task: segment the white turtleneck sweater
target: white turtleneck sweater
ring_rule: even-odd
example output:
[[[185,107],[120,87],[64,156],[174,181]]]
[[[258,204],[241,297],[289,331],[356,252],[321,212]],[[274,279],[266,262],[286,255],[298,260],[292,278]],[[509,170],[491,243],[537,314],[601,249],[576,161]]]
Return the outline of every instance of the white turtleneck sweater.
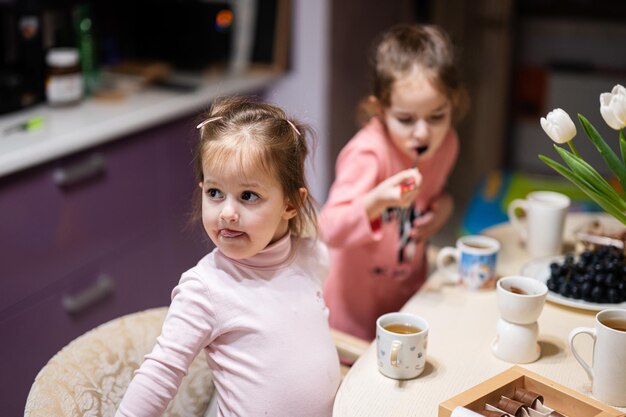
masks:
[[[339,382],[339,361],[328,327],[328,312],[323,300],[322,281],[327,272],[328,258],[325,248],[315,240],[303,239],[291,258],[292,240],[289,234],[249,259],[232,260],[216,249],[206,256],[193,268],[184,273],[172,293],[172,301],[160,335],[154,348],[137,371],[115,416],[160,416],[176,393],[180,382],[194,358],[203,350],[212,371],[218,397],[218,416],[331,417],[333,401]]]

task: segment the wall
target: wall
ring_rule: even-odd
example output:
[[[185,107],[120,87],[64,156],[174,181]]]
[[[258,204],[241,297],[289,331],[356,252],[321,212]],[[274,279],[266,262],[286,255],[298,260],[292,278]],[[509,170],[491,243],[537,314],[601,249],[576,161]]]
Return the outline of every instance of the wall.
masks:
[[[578,19],[567,19],[551,16],[532,15],[522,17],[519,27],[519,47],[516,70],[521,73],[534,72],[536,80],[541,80],[542,88],[535,88],[535,94],[517,101],[522,103],[512,115],[511,128],[510,167],[534,173],[554,175],[554,171],[537,158],[537,154],[543,154],[560,162],[561,159],[553,148],[553,143],[542,130],[539,119],[555,108],[562,108],[573,118],[578,131],[574,144],[581,155],[602,174],[610,175],[610,171],[593,145],[587,139],[576,117],[579,112],[587,118],[615,151],[619,153],[617,133],[608,127],[600,115],[599,95],[612,89],[615,84],[623,84],[626,77],[626,54],[620,53],[626,49],[626,28],[622,21],[612,21],[605,16],[604,20]],[[533,86],[520,83],[516,91],[520,97]]]
[[[508,112],[512,40],[513,0],[494,1],[490,0],[439,0],[433,4],[433,22],[440,25],[448,31],[459,49],[459,63],[465,83],[469,90],[471,101],[469,113],[458,128],[461,144],[459,158],[449,182],[449,190],[455,198],[455,217],[452,222],[459,222],[470,199],[478,183],[491,171],[503,166],[504,161]]]
[[[328,83],[329,8],[329,0],[292,0],[292,36],[290,73],[266,93],[267,100],[281,106],[291,115],[310,125],[316,133],[318,142],[314,157],[308,167],[308,177],[312,194],[319,203],[324,203],[330,180],[329,173],[334,162],[326,157],[328,145],[328,115],[327,108],[329,100]]]
[[[396,0],[392,2],[383,2],[376,0],[344,1],[333,1],[331,9],[331,31],[332,43],[330,49],[331,63],[330,88],[333,100],[329,103],[330,139],[327,157],[333,161],[346,143],[355,133],[359,127],[356,116],[359,102],[371,92],[371,57],[374,43],[379,35],[394,24],[415,22],[416,10],[411,0]]]

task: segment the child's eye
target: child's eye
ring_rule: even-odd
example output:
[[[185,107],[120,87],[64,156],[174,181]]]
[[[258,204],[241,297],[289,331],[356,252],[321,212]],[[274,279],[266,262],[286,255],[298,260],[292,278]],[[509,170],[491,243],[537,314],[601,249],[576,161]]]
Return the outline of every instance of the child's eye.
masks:
[[[211,188],[206,191],[206,192],[211,199],[221,199],[223,196],[222,192],[219,190],[215,188]]]
[[[438,122],[444,120],[447,116],[446,112],[442,114],[437,114],[430,116],[430,120],[433,122]]]
[[[414,122],[412,118],[408,118],[398,117],[397,120],[402,124],[409,125],[413,123]]]
[[[249,191],[244,191],[241,195],[241,199],[245,201],[252,202],[254,202],[260,198],[256,193]]]

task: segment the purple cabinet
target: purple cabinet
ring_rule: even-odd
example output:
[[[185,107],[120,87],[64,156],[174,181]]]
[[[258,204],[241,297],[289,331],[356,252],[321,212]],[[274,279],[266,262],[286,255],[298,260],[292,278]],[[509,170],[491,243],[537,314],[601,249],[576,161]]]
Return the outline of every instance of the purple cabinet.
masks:
[[[133,140],[128,140],[75,155],[12,178],[0,179],[0,211],[3,219],[0,225],[0,241],[2,257],[11,261],[3,264],[3,274],[8,278],[0,295],[0,311],[47,287],[71,270],[100,257],[116,245],[136,238],[158,223],[157,195],[153,182],[153,169],[145,169],[158,159],[157,144],[143,136]],[[60,175],[72,176],[73,184],[57,184]]]
[[[187,227],[192,195],[195,185],[192,169],[190,143],[194,133],[192,120],[179,120],[23,172],[0,178],[0,276],[3,284],[0,294],[0,355],[2,363],[0,375],[0,401],[4,415],[22,415],[28,391],[38,371],[60,348],[91,328],[124,314],[169,303],[170,294],[181,273],[195,264],[210,248],[199,224],[194,228]]]

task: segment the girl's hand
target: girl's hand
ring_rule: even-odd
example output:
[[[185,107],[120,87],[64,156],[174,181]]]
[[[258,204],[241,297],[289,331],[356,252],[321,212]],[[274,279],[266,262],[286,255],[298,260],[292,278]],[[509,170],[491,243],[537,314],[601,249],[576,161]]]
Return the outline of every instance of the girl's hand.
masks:
[[[384,211],[390,207],[408,207],[414,201],[417,196],[422,179],[422,177],[417,168],[412,168],[400,172],[388,178],[380,183],[364,196],[364,203],[369,219],[374,220]]]
[[[413,223],[412,237],[415,242],[426,241],[440,230],[450,217],[453,211],[453,199],[449,194],[444,193],[435,200],[431,206],[431,210],[414,220]]]

